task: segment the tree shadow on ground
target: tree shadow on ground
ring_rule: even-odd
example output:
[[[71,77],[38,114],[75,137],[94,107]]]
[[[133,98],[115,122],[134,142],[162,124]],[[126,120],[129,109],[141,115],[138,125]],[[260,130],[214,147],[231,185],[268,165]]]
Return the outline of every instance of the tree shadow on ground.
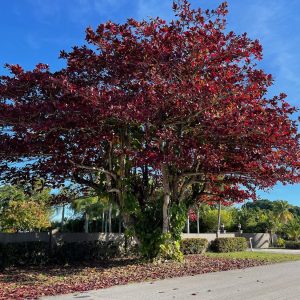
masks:
[[[123,258],[121,259],[113,259],[97,261],[88,261],[62,265],[60,264],[53,264],[42,266],[18,266],[6,268],[0,271],[0,283],[21,283],[25,285],[36,283],[41,283],[47,281],[51,277],[66,277],[79,274],[90,269],[94,269],[101,272],[114,267],[125,267],[131,265],[136,265],[141,263],[141,260],[137,258]]]

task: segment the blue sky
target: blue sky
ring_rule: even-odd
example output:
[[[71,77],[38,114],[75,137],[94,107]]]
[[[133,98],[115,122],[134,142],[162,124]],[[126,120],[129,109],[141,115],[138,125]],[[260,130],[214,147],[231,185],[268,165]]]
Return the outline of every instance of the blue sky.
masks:
[[[61,49],[69,50],[72,45],[82,44],[85,36],[84,29],[88,26],[96,27],[100,23],[109,20],[121,22],[130,17],[141,19],[151,16],[159,16],[168,19],[172,18],[171,0],[13,0],[0,0],[0,7],[1,14],[0,23],[0,73],[4,74],[3,64],[8,63],[18,63],[26,69],[33,68],[37,62],[41,62],[49,64],[53,70],[60,68],[65,63],[57,58]],[[228,29],[233,30],[238,33],[247,32],[251,38],[260,40],[264,49],[264,59],[260,66],[273,75],[276,82],[270,91],[270,95],[277,94],[282,91],[288,94],[288,101],[294,105],[299,106],[300,84],[300,56],[299,52],[300,38],[300,20],[298,12],[300,11],[300,0],[229,0]],[[277,185],[270,193],[260,193],[261,196],[272,200],[284,199],[295,205],[300,205],[300,185],[288,186]],[[211,8],[216,7],[222,1],[212,0],[191,0],[193,7]]]

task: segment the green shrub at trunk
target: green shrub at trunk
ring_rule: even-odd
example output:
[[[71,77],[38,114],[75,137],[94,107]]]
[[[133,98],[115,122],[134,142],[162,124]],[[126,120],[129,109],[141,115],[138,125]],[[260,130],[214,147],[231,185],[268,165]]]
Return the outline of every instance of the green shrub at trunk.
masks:
[[[140,244],[140,253],[144,258],[152,260],[153,259],[165,260],[174,259],[179,261],[183,261],[183,256],[180,250],[180,246],[181,234],[186,222],[186,214],[187,210],[184,204],[178,205],[173,204],[170,208],[170,230],[167,234],[162,232],[163,218],[161,211],[162,211],[162,198],[157,201],[153,201],[142,211],[138,210],[135,214],[135,222],[133,230],[130,234],[136,236]]]

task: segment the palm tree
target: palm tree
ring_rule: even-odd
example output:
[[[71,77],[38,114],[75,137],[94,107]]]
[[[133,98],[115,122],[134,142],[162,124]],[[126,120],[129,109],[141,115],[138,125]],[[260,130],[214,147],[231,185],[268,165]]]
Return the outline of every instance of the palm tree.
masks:
[[[273,211],[269,213],[269,227],[271,238],[271,244],[273,244],[273,234],[277,232],[279,230],[286,224],[292,221],[294,217],[294,215],[289,211],[290,207],[289,203],[287,201],[279,200],[273,202]]]
[[[99,195],[88,194],[74,199],[71,203],[71,208],[77,213],[82,213],[84,217],[84,232],[89,233],[89,221],[92,219],[97,220],[102,214],[102,230],[106,233],[112,233],[112,220],[113,214],[120,217],[120,213],[118,209],[113,204],[108,195],[103,194]]]
[[[293,214],[289,211],[290,206],[287,201],[279,200],[274,202],[273,207],[274,215],[282,224],[286,224],[294,218]]]
[[[267,223],[266,225],[270,235],[271,245],[275,244],[274,243],[273,238],[273,234],[275,234],[281,226],[282,224],[279,219],[275,213],[276,212],[269,211],[267,215],[268,216]]]
[[[300,236],[300,221],[297,217],[286,224],[284,228],[284,231],[288,238],[294,241],[298,241],[298,240]]]
[[[89,195],[91,196],[83,196],[76,199],[72,201],[71,205],[71,209],[72,209],[77,213],[83,213],[84,219],[84,232],[88,233],[89,231],[89,221],[91,217],[94,218],[100,216],[103,209],[104,209],[104,205],[101,202],[98,196],[94,195]]]

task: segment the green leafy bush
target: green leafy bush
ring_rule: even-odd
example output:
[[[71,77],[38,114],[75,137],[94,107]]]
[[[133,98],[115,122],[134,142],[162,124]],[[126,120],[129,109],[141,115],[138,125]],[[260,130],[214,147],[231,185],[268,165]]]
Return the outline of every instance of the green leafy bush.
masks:
[[[181,239],[181,235],[186,224],[187,209],[186,204],[182,203],[180,204],[172,204],[170,208],[170,231],[174,240],[180,241]]]
[[[49,244],[45,242],[41,242],[32,242],[10,243],[1,245],[2,251],[0,249],[0,261],[1,259],[1,251],[2,253],[3,266],[8,266],[31,265],[44,265],[48,263],[50,258],[49,248]]]
[[[150,260],[158,256],[160,249],[160,244],[162,244],[162,239],[163,239],[161,230],[162,226],[162,216],[161,212],[162,206],[162,198],[159,198],[158,201],[152,202],[143,210],[136,209],[134,213],[135,219],[135,224],[131,230],[127,229],[125,233],[128,236],[136,236],[140,242],[139,249],[140,254],[145,258]]]
[[[276,242],[276,246],[282,248],[286,247],[285,246],[286,241],[282,238],[278,238]]]
[[[207,239],[199,238],[189,238],[181,241],[180,246],[181,250],[185,255],[190,254],[198,254],[203,253],[206,249],[208,245],[208,241]]]
[[[181,262],[184,260],[183,254],[180,250],[180,242],[176,240],[175,241],[170,233],[166,233],[162,235],[162,241],[160,245],[160,250],[158,254],[158,259],[161,260],[175,260]]]
[[[247,249],[247,240],[243,237],[234,237],[232,238],[218,238],[214,240],[211,244],[211,250],[215,252],[230,252],[243,251]]]
[[[285,246],[285,248],[290,249],[300,249],[300,241],[286,241]]]
[[[162,234],[162,230],[161,230],[163,222],[162,213],[162,208],[163,198],[161,197],[156,201],[149,203],[144,210],[135,210],[135,223],[131,235],[137,237],[140,243],[139,248],[140,253],[144,258],[152,260],[153,259],[171,259],[171,257],[176,260],[181,261],[183,256],[180,250],[180,244],[181,234],[186,222],[186,208],[184,204],[178,205],[173,204],[170,208],[170,232],[167,234]]]

